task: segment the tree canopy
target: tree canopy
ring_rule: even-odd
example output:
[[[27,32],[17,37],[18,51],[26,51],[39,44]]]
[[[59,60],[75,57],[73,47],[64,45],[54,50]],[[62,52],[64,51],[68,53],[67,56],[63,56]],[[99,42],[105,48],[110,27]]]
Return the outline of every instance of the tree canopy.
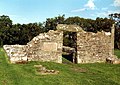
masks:
[[[0,16],[0,46],[2,46],[6,44],[21,44],[23,45],[30,41],[33,37],[37,36],[39,33],[46,32],[50,30],[56,30],[57,23],[58,24],[73,24],[78,25],[83,28],[83,30],[90,32],[94,32],[103,31],[101,30],[109,32],[111,31],[111,27],[113,23],[117,20],[116,24],[115,37],[115,44],[116,48],[119,48],[120,50],[120,28],[119,30],[120,26],[120,14],[116,13],[115,14],[111,14],[110,13],[109,18],[102,18],[98,17],[94,20],[90,19],[86,19],[79,17],[78,16],[65,18],[65,15],[60,15],[56,17],[52,18],[47,18],[45,22],[41,23],[42,22],[36,23],[21,24],[17,23],[19,24],[13,24],[12,21],[9,16],[4,15]],[[66,32],[64,36],[69,35],[69,39],[72,34],[73,33],[68,33]],[[66,41],[65,45],[67,45],[68,42]]]
[[[114,20],[115,24],[115,47],[120,49],[120,13],[115,13],[113,14],[109,14],[110,19],[113,20]]]

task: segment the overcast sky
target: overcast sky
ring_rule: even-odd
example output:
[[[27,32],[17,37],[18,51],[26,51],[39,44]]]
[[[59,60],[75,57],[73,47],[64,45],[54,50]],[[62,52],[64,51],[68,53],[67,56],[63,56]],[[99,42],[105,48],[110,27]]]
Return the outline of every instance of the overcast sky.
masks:
[[[103,17],[103,18],[108,16],[108,14],[113,13],[120,13],[120,0],[0,0],[0,15],[9,15],[12,20],[14,24],[17,23],[23,23],[38,22],[42,22],[46,20],[46,18],[51,18],[56,16],[65,14],[65,16],[66,18],[72,16],[79,16],[79,17],[95,19],[97,17]]]

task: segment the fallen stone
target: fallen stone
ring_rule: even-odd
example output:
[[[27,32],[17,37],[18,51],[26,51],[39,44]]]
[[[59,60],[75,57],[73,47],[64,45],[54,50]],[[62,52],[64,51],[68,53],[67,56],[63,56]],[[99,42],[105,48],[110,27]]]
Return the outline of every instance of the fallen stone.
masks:
[[[107,59],[106,57],[106,62],[109,63],[113,63],[115,60],[115,58],[109,57]]]
[[[59,72],[60,71],[51,70],[47,69],[41,65],[35,65],[33,66],[37,69],[37,73],[43,75],[54,74],[58,74]]]
[[[44,66],[41,65],[34,65],[35,68],[40,68]]]
[[[109,57],[107,58],[106,59],[107,64],[108,63],[115,64],[120,64],[120,59],[116,58],[113,58]]]
[[[113,64],[120,64],[120,59],[117,59],[113,61]]]

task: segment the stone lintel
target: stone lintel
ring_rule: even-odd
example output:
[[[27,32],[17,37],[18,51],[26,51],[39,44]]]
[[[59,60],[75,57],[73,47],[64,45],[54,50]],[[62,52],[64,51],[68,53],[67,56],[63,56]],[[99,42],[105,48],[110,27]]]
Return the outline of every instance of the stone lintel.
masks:
[[[70,25],[62,24],[58,24],[56,28],[57,28],[57,30],[67,31],[72,32],[79,32],[83,31],[81,27],[77,25]]]

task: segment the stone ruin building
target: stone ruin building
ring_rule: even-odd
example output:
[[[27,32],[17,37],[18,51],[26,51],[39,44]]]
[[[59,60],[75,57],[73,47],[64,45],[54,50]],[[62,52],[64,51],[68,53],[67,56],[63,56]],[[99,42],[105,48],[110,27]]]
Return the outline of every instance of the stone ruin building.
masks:
[[[100,62],[104,62],[107,60],[105,59],[109,57],[116,58],[113,56],[114,42],[113,44],[114,39],[114,35],[111,35],[115,33],[105,32],[99,32],[95,33],[91,32],[87,32],[83,30],[82,29],[82,28],[76,25],[71,25],[59,24],[56,31],[50,30],[49,32],[45,33],[41,33],[37,36],[33,38],[30,42],[27,43],[27,45],[4,45],[3,47],[5,50],[8,56],[11,63],[14,63],[24,61],[49,61],[53,62],[62,63],[62,55],[63,51],[68,51],[72,53],[74,53],[73,54],[72,58],[74,63],[91,63]],[[65,31],[71,32],[75,33],[75,34],[77,37],[75,43],[76,41],[76,49],[64,46],[63,45],[63,35]]]

